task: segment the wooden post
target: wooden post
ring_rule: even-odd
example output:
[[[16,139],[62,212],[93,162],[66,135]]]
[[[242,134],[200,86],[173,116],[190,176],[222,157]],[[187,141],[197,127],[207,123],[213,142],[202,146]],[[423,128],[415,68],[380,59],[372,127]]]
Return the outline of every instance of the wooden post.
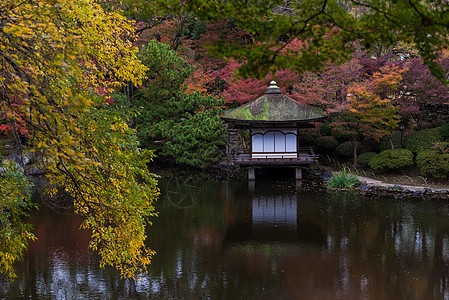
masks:
[[[297,181],[302,180],[302,168],[300,167],[296,167],[295,178]]]
[[[249,180],[248,183],[248,192],[250,197],[253,197],[255,192],[255,180]]]
[[[255,169],[251,167],[249,167],[248,170],[248,180],[253,181],[255,180]]]

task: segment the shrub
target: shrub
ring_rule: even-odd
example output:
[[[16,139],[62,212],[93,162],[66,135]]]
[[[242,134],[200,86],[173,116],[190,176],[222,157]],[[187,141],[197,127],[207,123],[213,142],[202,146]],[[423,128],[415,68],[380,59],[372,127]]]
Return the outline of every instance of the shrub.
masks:
[[[348,158],[353,157],[353,147],[351,142],[349,141],[347,141],[337,146],[336,151],[341,157]]]
[[[327,123],[322,123],[319,128],[319,131],[322,136],[330,136],[331,134],[331,127],[329,127],[330,122],[325,122]]]
[[[306,129],[299,129],[298,132],[298,138],[300,142],[301,146],[313,146],[316,139],[318,136],[318,129],[308,128]]]
[[[393,131],[391,135],[391,139],[393,143],[394,148],[402,148],[401,141],[401,135],[400,131]],[[380,141],[379,147],[379,151],[381,152],[390,149],[392,149],[391,146],[388,136],[384,136]]]
[[[362,166],[362,167],[366,167],[369,166],[369,162],[371,159],[372,158],[378,154],[374,152],[365,152],[367,153],[360,154],[357,159],[358,164]]]
[[[434,150],[438,151],[440,153],[449,153],[449,142],[438,142],[431,148]]]
[[[343,132],[339,130],[333,129],[331,129],[331,136],[335,137],[338,141],[342,142],[349,141],[351,137],[351,135]]]
[[[344,169],[338,173],[333,174],[333,176],[329,179],[327,183],[327,187],[333,189],[348,189],[352,188],[357,185],[361,183],[360,182],[356,176],[350,173],[345,169]]]
[[[412,166],[413,164],[413,154],[410,150],[404,149],[390,149],[382,152],[378,154],[371,158],[369,162],[369,166],[373,169],[398,169],[403,167]]]
[[[445,140],[449,138],[449,123],[446,123],[444,124],[440,127],[439,127],[438,131],[440,135],[441,135],[444,140],[445,138]]]
[[[315,147],[318,152],[327,153],[329,153],[335,150],[335,149],[338,145],[338,141],[334,137],[330,136],[324,136],[322,137],[318,137],[315,141]]]
[[[424,150],[418,154],[416,158],[416,162],[422,175],[437,178],[441,178],[439,179],[446,178],[449,174],[449,153],[442,153],[435,150]]]
[[[430,121],[430,123],[432,127],[433,128],[442,126],[445,122],[444,120],[437,118],[438,119],[434,119]]]
[[[422,151],[427,149],[431,149],[436,142],[444,140],[438,131],[438,128],[434,128],[432,129],[426,129],[414,132],[407,136],[406,141],[406,148],[416,154]]]
[[[360,145],[359,143],[358,149],[358,152],[362,153],[369,152],[379,152],[379,145],[380,145],[379,141],[376,141],[373,137],[365,136],[362,141]]]

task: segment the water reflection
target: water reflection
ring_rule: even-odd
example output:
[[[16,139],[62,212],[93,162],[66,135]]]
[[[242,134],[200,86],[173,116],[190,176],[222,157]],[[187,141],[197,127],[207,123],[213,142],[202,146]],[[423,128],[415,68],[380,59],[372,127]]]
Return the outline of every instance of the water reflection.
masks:
[[[81,221],[77,216],[56,214],[44,208],[32,217],[38,242],[32,243],[23,263],[17,265],[19,277],[13,284],[4,283],[0,284],[0,298],[69,299],[99,298],[148,299],[449,299],[449,209],[446,201],[434,202],[361,197],[357,195],[338,195],[315,189],[310,182],[304,184],[301,190],[296,189],[295,182],[257,181],[255,187],[249,189],[246,183],[221,183],[174,177],[161,182],[162,196],[158,204],[160,217],[153,220],[153,227],[149,229],[150,247],[158,252],[148,273],[139,281],[121,280],[118,273],[113,269],[99,270],[97,257],[87,250],[89,236],[88,232],[78,230]]]

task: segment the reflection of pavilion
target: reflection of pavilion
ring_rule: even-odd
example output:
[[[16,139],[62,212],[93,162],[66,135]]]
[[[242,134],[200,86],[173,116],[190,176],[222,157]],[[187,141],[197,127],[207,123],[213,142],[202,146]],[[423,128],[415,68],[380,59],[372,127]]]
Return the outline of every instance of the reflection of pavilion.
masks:
[[[263,239],[268,237],[274,240],[280,239],[283,240],[295,240],[297,233],[297,201],[295,196],[290,196],[256,196],[252,198],[252,237],[255,239]]]
[[[289,194],[279,195],[259,195],[255,194],[250,199],[246,198],[236,198],[234,204],[235,214],[234,221],[227,226],[225,241],[233,242],[254,241],[268,242],[272,241],[281,242],[304,242],[322,245],[326,243],[326,238],[320,226],[302,218],[296,195]]]

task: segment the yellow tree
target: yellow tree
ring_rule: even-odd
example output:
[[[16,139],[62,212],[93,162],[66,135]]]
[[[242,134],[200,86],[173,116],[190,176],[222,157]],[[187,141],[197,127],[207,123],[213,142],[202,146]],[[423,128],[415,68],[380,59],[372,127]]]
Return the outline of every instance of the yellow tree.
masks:
[[[131,81],[138,86],[145,75],[145,67],[135,58],[136,50],[129,41],[133,38],[133,24],[118,12],[104,9],[93,0],[2,0],[0,5],[0,115],[18,141],[20,125],[26,126],[31,147],[39,158],[40,167],[45,170],[52,185],[71,193],[74,199],[75,212],[85,217],[82,227],[92,231],[90,247],[101,255],[101,266],[111,265],[119,269],[124,278],[133,277],[150,263],[153,252],[144,245],[146,224],[149,217],[155,215],[153,204],[158,195],[156,176],[146,171],[146,164],[153,156],[153,152],[139,149],[134,131],[128,127],[126,120],[118,114],[109,111],[103,99],[97,92],[98,88],[107,89],[117,87],[122,82]],[[11,265],[21,257],[28,239],[33,238],[27,226],[20,226],[20,217],[30,205],[25,189],[21,195],[15,188],[13,193],[1,193],[0,200],[0,272],[13,279],[14,275]],[[12,186],[27,186],[12,167],[3,169],[2,185],[10,182]],[[48,193],[56,193],[55,188]]]
[[[339,107],[334,120],[330,125],[334,131],[350,136],[353,149],[354,166],[357,166],[357,156],[358,138],[363,135],[371,137],[379,141],[383,136],[388,135],[397,127],[400,120],[399,109],[394,103],[400,95],[396,94],[403,73],[407,70],[396,67],[386,66],[381,68],[380,72],[376,72],[367,80],[353,84],[348,90],[349,93],[346,101]]]

